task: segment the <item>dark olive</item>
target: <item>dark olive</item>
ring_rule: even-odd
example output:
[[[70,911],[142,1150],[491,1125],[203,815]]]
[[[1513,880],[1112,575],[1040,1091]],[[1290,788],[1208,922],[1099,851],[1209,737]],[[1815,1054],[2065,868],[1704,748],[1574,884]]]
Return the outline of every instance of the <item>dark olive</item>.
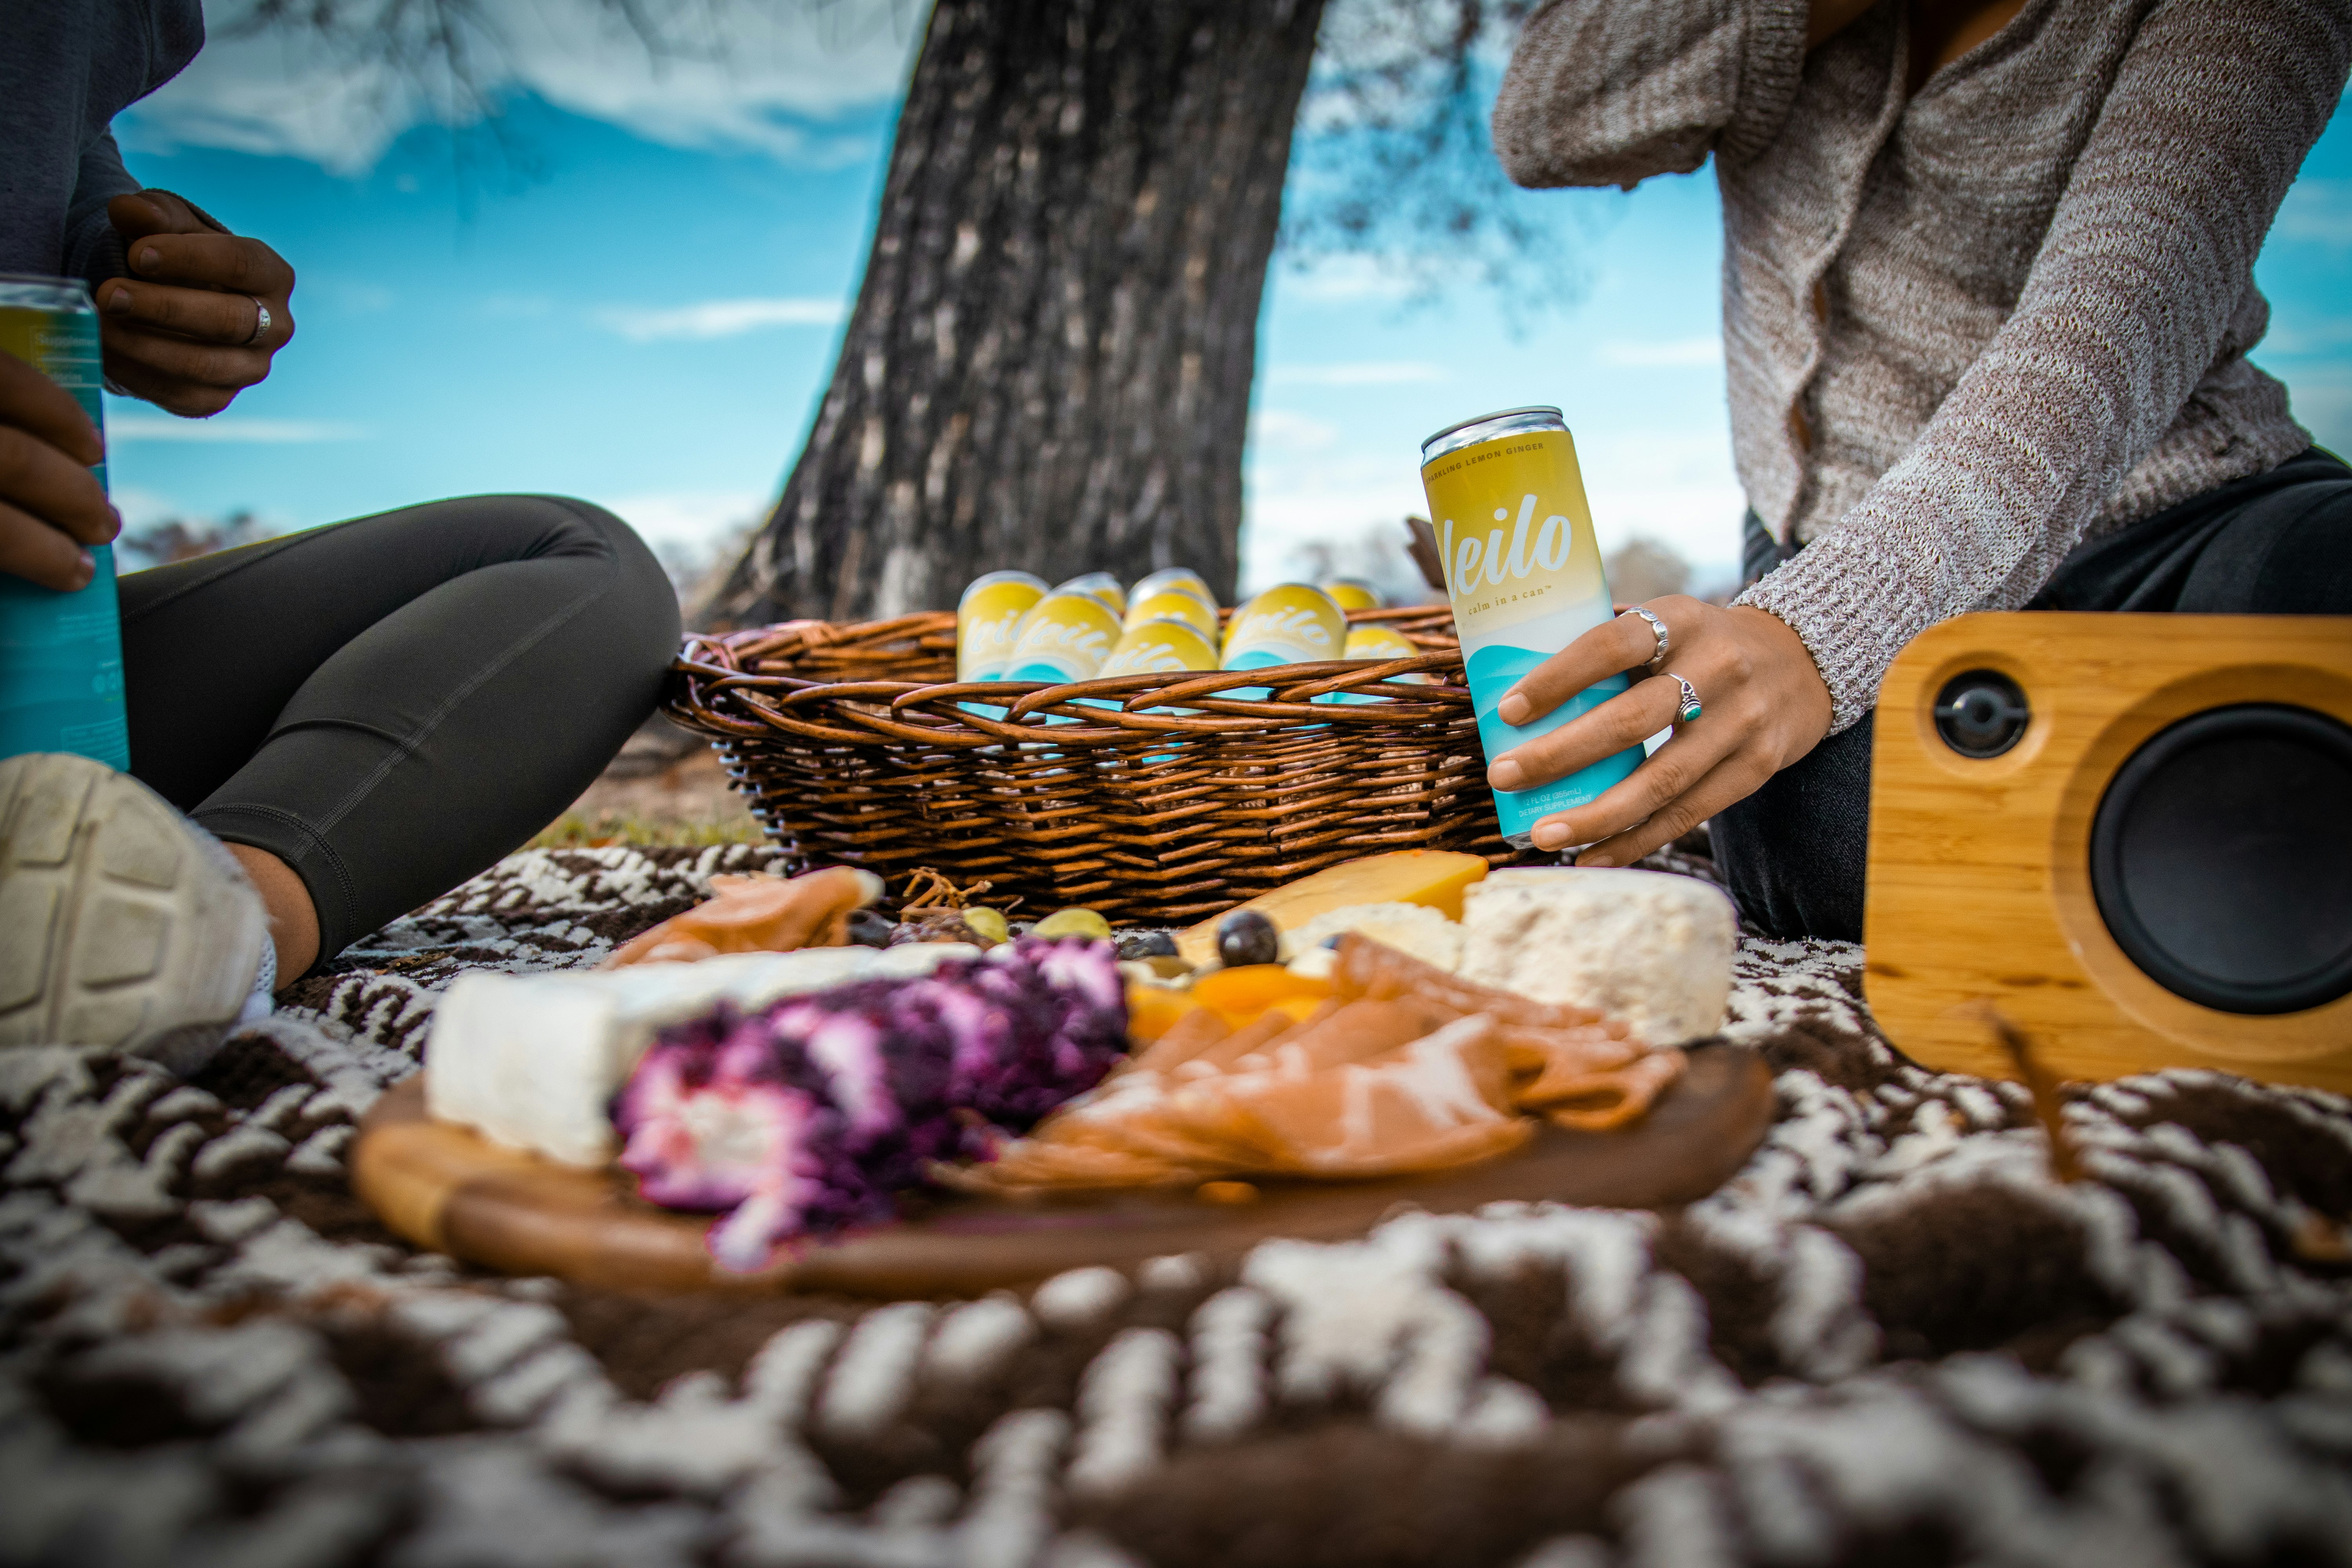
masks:
[[[852,944],[880,948],[889,946],[897,925],[888,917],[870,909],[860,909],[852,913],[847,923],[848,940]]]
[[[1163,931],[1150,931],[1126,935],[1118,940],[1117,949],[1118,958],[1124,961],[1139,961],[1156,957],[1174,956],[1178,952],[1172,933]]]
[[[1245,908],[1234,910],[1221,920],[1216,930],[1220,961],[1228,967],[1273,963],[1280,960],[1280,939],[1278,930],[1267,917],[1256,910]]]
[[[919,911],[897,926],[892,932],[888,945],[939,942],[966,942],[986,947],[993,944],[966,924],[960,910],[941,908]]]

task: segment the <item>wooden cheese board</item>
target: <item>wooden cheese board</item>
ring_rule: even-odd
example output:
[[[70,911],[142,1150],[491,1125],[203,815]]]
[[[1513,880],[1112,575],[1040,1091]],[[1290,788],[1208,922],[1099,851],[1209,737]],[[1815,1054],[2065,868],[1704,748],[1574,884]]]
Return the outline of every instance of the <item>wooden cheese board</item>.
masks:
[[[1233,1253],[1276,1236],[1330,1241],[1361,1235],[1401,1204],[1454,1213],[1505,1200],[1549,1200],[1592,1206],[1671,1208],[1705,1197],[1737,1171],[1761,1141],[1775,1111],[1769,1072],[1753,1050],[1720,1044],[1692,1050],[1688,1072],[1635,1125],[1610,1133],[1580,1133],[1547,1126],[1514,1154],[1440,1174],[1350,1182],[1259,1181],[1250,1202],[1209,1202],[1192,1188],[1094,1194],[1032,1203],[954,1195],[912,1201],[900,1221],[810,1246],[757,1275],[730,1274],[714,1265],[703,1245],[709,1217],[659,1209],[638,1199],[626,1172],[565,1166],[427,1116],[422,1074],[391,1089],[364,1120],[348,1161],[355,1191],[391,1228],[416,1245],[510,1274],[555,1276],[592,1287],[645,1291],[826,1291],[874,1296],[965,1296],[1090,1265],[1129,1266],[1159,1255]]]

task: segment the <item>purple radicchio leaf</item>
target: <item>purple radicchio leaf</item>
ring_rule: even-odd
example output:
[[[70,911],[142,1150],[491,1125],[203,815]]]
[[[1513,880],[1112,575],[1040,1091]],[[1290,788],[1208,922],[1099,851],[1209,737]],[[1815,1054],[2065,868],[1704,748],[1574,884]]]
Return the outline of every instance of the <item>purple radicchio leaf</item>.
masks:
[[[1024,938],[980,959],[950,961],[922,979],[864,981],[789,999],[748,1016],[729,1006],[663,1031],[615,1101],[614,1118],[625,1143],[620,1163],[637,1175],[647,1200],[673,1206],[730,1210],[709,1232],[713,1253],[728,1269],[758,1269],[780,1246],[891,1218],[897,1193],[921,1184],[935,1163],[986,1155],[998,1133],[1024,1131],[1050,1110],[1094,1086],[1125,1053],[1125,995],[1109,942]]]

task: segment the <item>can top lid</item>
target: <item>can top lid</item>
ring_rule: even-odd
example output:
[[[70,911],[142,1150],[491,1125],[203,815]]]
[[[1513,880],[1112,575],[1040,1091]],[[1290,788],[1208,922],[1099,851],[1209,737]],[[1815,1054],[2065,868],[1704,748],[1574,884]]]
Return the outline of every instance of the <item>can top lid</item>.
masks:
[[[0,271],[0,304],[21,308],[41,309],[73,313],[94,312],[88,286],[82,279],[36,274]]]
[[[1559,407],[1550,405],[1526,405],[1485,414],[1447,426],[1425,439],[1422,444],[1423,460],[1427,462],[1434,454],[1433,450],[1444,442],[1450,447],[1471,444],[1466,441],[1446,442],[1446,437],[1488,424],[1531,416],[1547,416],[1565,428],[1562,412]]]

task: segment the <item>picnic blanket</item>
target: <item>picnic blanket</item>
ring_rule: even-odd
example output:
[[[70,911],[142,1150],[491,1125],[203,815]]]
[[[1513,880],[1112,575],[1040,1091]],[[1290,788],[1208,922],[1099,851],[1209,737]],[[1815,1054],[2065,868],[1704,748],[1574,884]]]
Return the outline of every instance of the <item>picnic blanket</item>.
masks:
[[[2086,1179],[2060,1184],[2028,1097],[2015,1086],[1921,1070],[1887,1047],[1859,999],[1860,950],[1843,943],[1744,942],[1727,1036],[1763,1052],[1778,1079],[1779,1118],[1765,1144],[1717,1196],[1675,1215],[1510,1205],[1466,1216],[1399,1212],[1358,1243],[1269,1242],[1239,1258],[1167,1257],[1129,1272],[1088,1268],[979,1301],[646,1299],[483,1274],[402,1245],[350,1196],[342,1162],[357,1117],[416,1064],[438,988],[468,967],[523,972],[578,965],[699,897],[710,873],[771,865],[764,847],[524,852],[354,949],[188,1082],[114,1057],[34,1047],[0,1052],[0,1563],[300,1565],[1465,1565],[2330,1563],[2352,1550],[2352,1108],[2342,1098],[2177,1071],[2070,1091],[2064,1117]]]

